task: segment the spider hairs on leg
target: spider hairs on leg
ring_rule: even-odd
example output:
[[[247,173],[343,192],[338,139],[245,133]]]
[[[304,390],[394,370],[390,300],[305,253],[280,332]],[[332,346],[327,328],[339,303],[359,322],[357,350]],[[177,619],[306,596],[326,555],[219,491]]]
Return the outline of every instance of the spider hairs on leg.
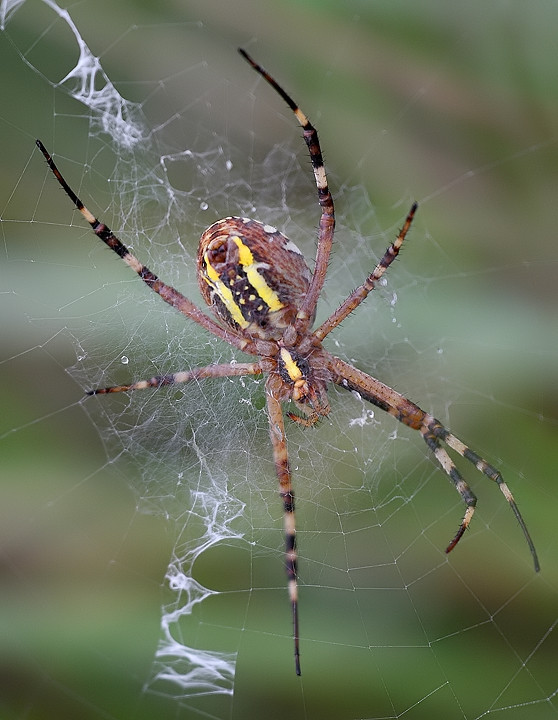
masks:
[[[317,132],[305,114],[276,81],[241,48],[239,53],[262,78],[277,92],[294,114],[303,131],[315,180],[320,211],[317,250],[313,273],[294,243],[272,226],[248,218],[227,217],[214,223],[202,233],[197,254],[197,276],[200,293],[215,317],[210,317],[176,289],[162,281],[125,247],[107,226],[92,215],[67,183],[40,139],[37,144],[55,177],[99,239],[115,252],[145,283],[167,303],[212,334],[241,351],[257,358],[254,362],[215,364],[121,385],[91,390],[88,395],[109,394],[233,376],[264,375],[269,432],[284,518],[285,563],[293,629],[295,672],[300,675],[295,499],[288,456],[282,403],[292,402],[298,412],[285,414],[292,421],[309,427],[331,412],[326,389],[329,383],[357,392],[361,397],[421,434],[439,465],[456,488],[466,506],[462,521],[446,552],[455,547],[471,522],[477,500],[443,445],[465,458],[500,488],[522,529],[537,572],[539,564],[535,547],[512,494],[499,471],[443,426],[441,422],[387,385],[328,352],[322,345],[323,340],[360,305],[377,284],[398,254],[411,226],[417,207],[413,204],[397,237],[389,246],[374,269],[329,318],[313,330],[317,305],[326,276],[334,235],[335,220],[334,203],[329,189]]]

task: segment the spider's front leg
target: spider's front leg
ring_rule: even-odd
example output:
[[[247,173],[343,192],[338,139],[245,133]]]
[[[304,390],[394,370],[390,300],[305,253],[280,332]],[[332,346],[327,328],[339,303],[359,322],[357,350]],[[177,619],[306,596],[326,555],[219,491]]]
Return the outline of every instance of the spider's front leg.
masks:
[[[476,498],[466,483],[460,476],[451,459],[444,449],[439,445],[443,442],[474,465],[482,473],[497,484],[510,506],[522,530],[532,555],[536,572],[540,571],[540,566],[536,550],[525,523],[513,496],[507,484],[504,480],[500,472],[448,430],[436,419],[430,415],[425,414],[421,431],[426,442],[433,451],[439,462],[451,478],[467,505],[467,510],[462,523],[456,535],[446,550],[447,553],[452,550],[465,532],[472,517],[476,503]]]
[[[482,473],[497,484],[510,506],[523,532],[534,562],[535,570],[539,571],[540,567],[535,547],[519,509],[511,492],[498,470],[491,465],[445,428],[439,421],[406,398],[381,382],[330,354],[327,363],[332,373],[332,380],[338,385],[357,392],[366,400],[393,416],[404,424],[420,432],[439,464],[446,473],[467,506],[464,517],[456,534],[446,549],[448,553],[456,546],[468,527],[473,516],[477,500],[447,452],[441,445],[442,442],[470,462]]]
[[[285,547],[285,567],[287,575],[289,597],[291,605],[293,628],[295,667],[296,674],[301,675],[300,663],[298,611],[297,561],[296,538],[295,511],[294,495],[288,459],[285,429],[282,408],[279,398],[281,382],[276,375],[270,374],[267,379],[266,386],[266,397],[270,436],[272,445],[274,462],[279,483],[279,491],[283,504]]]

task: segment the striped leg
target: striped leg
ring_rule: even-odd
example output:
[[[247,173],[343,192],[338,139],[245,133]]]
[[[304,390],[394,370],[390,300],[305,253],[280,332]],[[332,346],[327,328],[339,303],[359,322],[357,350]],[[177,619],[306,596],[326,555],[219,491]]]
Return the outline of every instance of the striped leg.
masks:
[[[444,443],[474,465],[481,472],[497,484],[510,506],[522,530],[534,561],[535,570],[539,571],[540,567],[535,547],[527,528],[511,492],[497,470],[445,428],[439,421],[392,388],[332,355],[328,355],[327,359],[333,382],[347,389],[358,392],[362,397],[412,429],[420,431],[426,443],[433,453],[437,461],[453,483],[466,505],[466,511],[458,531],[446,549],[448,553],[456,546],[469,525],[473,516],[477,500],[474,494],[460,474],[451,458],[440,443]]]
[[[58,169],[50,155],[40,140],[36,140],[36,144],[41,151],[54,175],[68,196],[85,219],[91,226],[95,234],[129,266],[135,271],[148,287],[158,294],[166,302],[219,338],[240,349],[250,352],[249,346],[250,342],[234,335],[230,329],[226,330],[219,325],[204,313],[193,303],[174,288],[164,283],[134,256],[106,225],[98,220],[84,205],[68,184]]]
[[[468,527],[470,523],[474,513],[477,501],[476,497],[462,477],[452,460],[444,448],[441,447],[440,442],[428,424],[421,427],[421,432],[427,445],[433,453],[436,459],[448,476],[461,496],[466,506],[466,511],[460,526],[456,534],[449,544],[446,549],[447,554],[456,546]]]
[[[414,202],[407,216],[404,224],[395,241],[391,243],[371,274],[367,278],[364,283],[353,291],[342,304],[320,327],[315,330],[313,334],[321,341],[347,317],[368,295],[375,287],[378,282],[398,255],[414,217],[418,204]]]
[[[526,525],[513,496],[507,484],[503,479],[501,473],[454,435],[441,425],[439,421],[427,415],[425,419],[426,425],[421,431],[425,440],[450,478],[454,483],[458,491],[467,505],[467,511],[457,534],[448,547],[446,552],[450,552],[457,543],[465,531],[472,517],[476,502],[476,498],[458,472],[448,455],[439,445],[439,441],[442,441],[464,458],[470,462],[482,473],[497,484],[510,506],[523,532],[533,558],[536,572],[540,571],[540,566],[534,544],[531,538]]]
[[[255,71],[259,73],[280,96],[294,113],[303,130],[303,136],[308,149],[318,192],[318,198],[322,213],[320,218],[316,262],[310,286],[305,298],[297,314],[297,320],[295,326],[298,332],[306,331],[314,318],[317,302],[326,277],[327,269],[333,240],[335,221],[333,200],[329,188],[317,131],[306,116],[293,100],[273,78],[242,49],[238,50]]]
[[[149,379],[139,381],[126,385],[111,386],[88,391],[88,395],[106,394],[131,391],[150,388],[156,388],[208,378],[230,377],[234,376],[253,375],[260,374],[262,371],[258,363],[238,363],[234,364],[220,364],[212,365],[160,376],[156,376]]]
[[[301,675],[299,651],[298,602],[296,536],[294,493],[292,487],[291,476],[288,459],[284,422],[281,404],[277,398],[273,386],[277,378],[271,373],[266,380],[266,396],[270,435],[273,451],[274,462],[279,483],[279,492],[283,503],[284,519],[285,551],[285,566],[287,575],[288,589],[291,606],[293,626],[295,669],[297,675]]]

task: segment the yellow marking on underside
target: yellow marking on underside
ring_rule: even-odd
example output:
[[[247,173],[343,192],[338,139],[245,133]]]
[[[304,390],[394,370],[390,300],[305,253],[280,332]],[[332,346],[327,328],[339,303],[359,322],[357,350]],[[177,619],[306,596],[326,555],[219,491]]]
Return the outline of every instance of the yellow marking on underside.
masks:
[[[290,353],[286,348],[282,347],[280,351],[281,357],[282,359],[288,374],[291,380],[295,381],[302,378],[302,373]]]
[[[233,298],[232,290],[221,281],[217,272],[210,263],[206,252],[204,258],[207,274],[206,282],[213,287],[221,299],[234,321],[242,328],[247,328],[250,324],[244,317],[239,307]]]
[[[247,279],[258,295],[265,303],[269,307],[270,311],[277,311],[284,307],[284,305],[279,298],[278,294],[268,285],[265,279],[258,271],[259,264],[254,262],[254,258],[252,253],[248,246],[243,243],[241,238],[233,235],[232,239],[238,247],[239,253],[239,261],[245,271]]]

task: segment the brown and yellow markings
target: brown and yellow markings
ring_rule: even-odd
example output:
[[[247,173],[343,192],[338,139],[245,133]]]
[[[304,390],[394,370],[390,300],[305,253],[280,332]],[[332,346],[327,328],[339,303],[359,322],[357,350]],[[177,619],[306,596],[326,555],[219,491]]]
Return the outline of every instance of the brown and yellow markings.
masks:
[[[248,281],[251,286],[272,312],[280,309],[284,306],[276,292],[269,286],[263,275],[259,272],[259,268],[263,267],[268,268],[268,264],[255,262],[252,252],[239,236],[233,236],[232,239],[238,247],[239,253],[239,262],[243,267]]]

